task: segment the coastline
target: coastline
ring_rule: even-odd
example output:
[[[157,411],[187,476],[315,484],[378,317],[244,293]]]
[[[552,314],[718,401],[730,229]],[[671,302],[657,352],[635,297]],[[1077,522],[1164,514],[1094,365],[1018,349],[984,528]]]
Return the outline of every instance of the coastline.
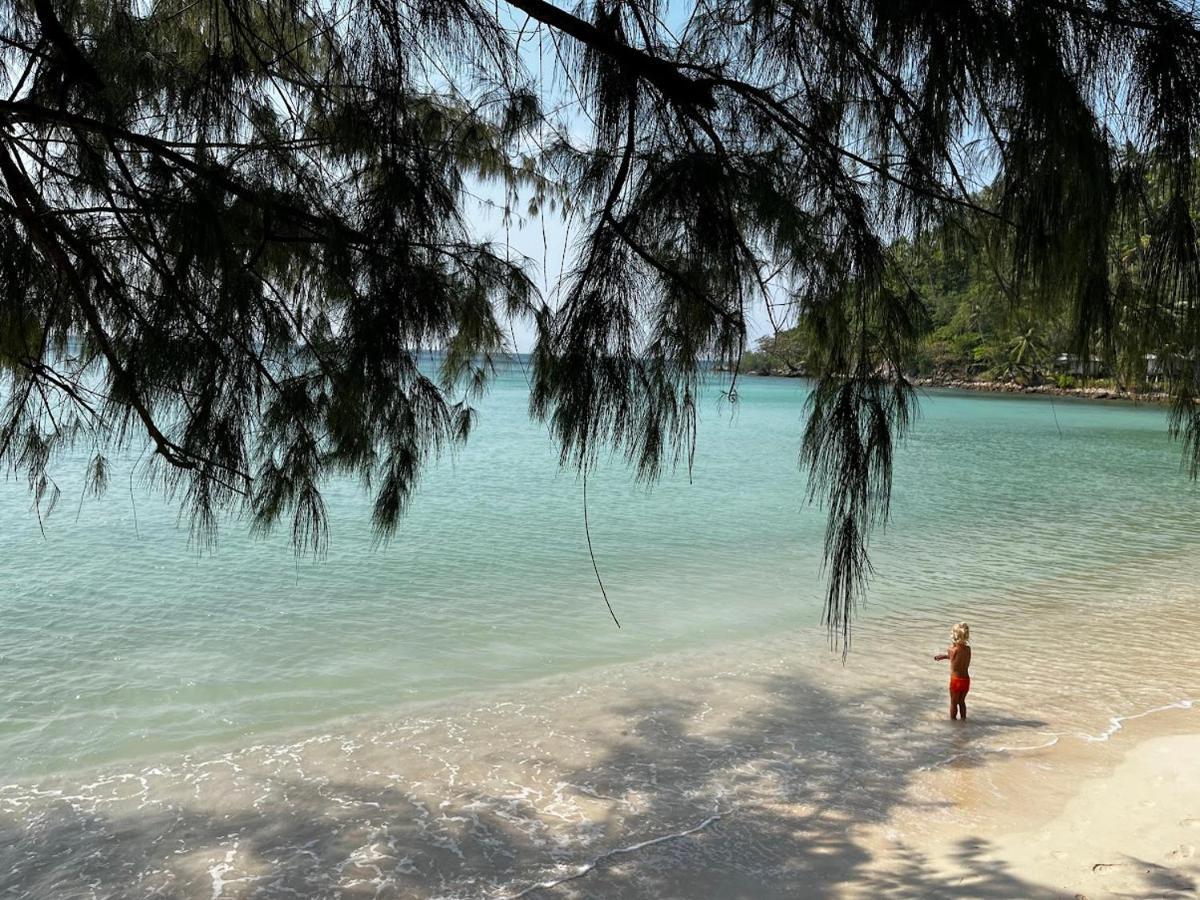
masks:
[[[1089,720],[1085,732],[1017,706],[996,693],[998,672],[983,665],[967,728],[944,722],[942,673],[897,651],[864,668],[827,656],[798,661],[786,641],[736,643],[699,656],[678,655],[579,673],[437,707],[345,721],[319,731],[265,737],[246,747],[198,752],[129,769],[79,773],[0,790],[0,890],[124,896],[127,884],[181,898],[316,895],[449,898],[796,897],[814,888],[828,897],[1074,897],[1090,864],[1114,865],[1104,884],[1141,885],[1133,894],[1146,895],[1146,871],[1093,856],[1085,824],[1098,816],[1124,823],[1095,804],[1134,791],[1148,763],[1127,772],[1119,768],[1147,740],[1200,740],[1200,713],[1188,700]],[[1136,809],[1138,837],[1157,847],[1153,877],[1190,878],[1191,857],[1166,855],[1189,842],[1178,823]],[[1064,837],[1052,848],[1036,837],[1050,822]],[[1183,774],[1168,783],[1179,802],[1191,802]],[[1165,754],[1178,768],[1188,759],[1180,745]],[[1070,859],[1041,854],[1058,851],[1075,840]]]
[[[1143,403],[1165,404],[1172,400],[1167,392],[1144,392],[1121,390],[1114,387],[1076,387],[1064,388],[1053,384],[1023,385],[1013,382],[977,381],[963,379],[932,377],[913,379],[913,384],[922,388],[933,388],[988,393],[1035,395],[1093,400],[1116,400]]]
[[[573,513],[542,533],[513,529],[511,501],[489,534],[560,548],[532,560],[513,549],[483,557],[441,556],[416,547],[409,569],[351,554],[320,573],[341,603],[302,602],[236,565],[223,566],[261,596],[249,610],[237,583],[197,583],[173,605],[109,603],[114,612],[155,610],[162,628],[139,634],[140,668],[165,681],[171,636],[210,645],[175,671],[224,665],[206,696],[188,687],[174,701],[196,719],[245,729],[207,744],[210,728],[171,730],[172,716],[140,720],[138,703],[117,704],[123,681],[97,681],[97,667],[132,648],[103,641],[76,685],[96,689],[90,721],[132,734],[110,762],[70,768],[47,762],[46,776],[0,778],[0,895],[209,898],[306,896],[465,900],[651,897],[686,900],[822,897],[1063,897],[1054,867],[1072,866],[1070,884],[1082,884],[1092,860],[1086,828],[1049,861],[1035,859],[1036,837],[1010,849],[1008,841],[1050,826],[1087,784],[1103,783],[1141,739],[1199,731],[1200,655],[1194,516],[1161,473],[1178,473],[1150,411],[1068,402],[1056,415],[1082,426],[1071,441],[1038,439],[1054,429],[1047,403],[987,402],[931,390],[925,446],[904,457],[899,519],[876,546],[881,564],[847,661],[831,651],[813,602],[818,569],[779,549],[819,540],[820,530],[799,531],[781,476],[728,468],[730,460],[763,457],[766,441],[793,453],[796,385],[764,380],[744,414],[757,428],[689,491],[688,504],[635,507],[619,492],[611,508],[638,513],[595,522],[611,564],[648,548],[663,562],[624,569],[621,631],[605,629],[577,668],[560,645],[590,638],[598,611],[586,554],[568,564],[580,581],[557,580],[545,563],[571,546]],[[976,649],[968,726],[946,722],[946,672],[929,657],[941,649],[947,623],[970,620]],[[62,617],[94,594],[49,580],[31,596],[24,635],[69,634]],[[505,620],[462,601],[483,593],[448,578],[447,559],[503,588],[506,561],[516,580],[495,594],[522,614],[505,640]],[[409,657],[464,676],[448,697],[418,693],[401,663]],[[306,703],[347,685],[370,709],[305,725]],[[740,510],[775,525],[738,533],[718,527],[733,493],[759,498]],[[676,537],[699,545],[703,560],[645,538],[669,516],[692,524]],[[1161,835],[1137,857],[1158,860],[1183,826],[1151,820]],[[428,608],[441,615],[454,652],[439,652],[437,627],[416,628],[413,616]],[[1161,671],[1162,622],[1183,638],[1170,671]],[[1089,440],[1090,430],[1123,425],[1151,440]],[[414,604],[379,587],[425,584],[413,597],[461,602]],[[273,680],[236,664],[259,646]],[[272,717],[238,717],[231,700],[271,706]],[[120,575],[61,566],[124,591]],[[53,694],[53,680],[24,684],[18,695]],[[366,678],[338,680],[343,662],[362,663]],[[469,614],[492,626],[467,635],[457,623]],[[1067,635],[1070,652],[1046,654],[1047,638]],[[1073,819],[1133,819],[1090,807]],[[525,647],[512,666],[481,664]],[[531,606],[537,592],[553,592],[561,603]],[[1135,775],[1118,790],[1143,800]],[[5,660],[27,678],[29,656]],[[429,535],[456,518],[429,516]],[[27,745],[46,755],[46,730]],[[144,692],[130,698],[153,703],[172,698]],[[154,584],[143,553],[139,583]],[[1057,473],[1069,472],[1068,489],[1054,491]],[[525,631],[541,621],[561,623],[555,630]],[[693,627],[663,629],[668,615]],[[179,580],[167,554],[156,562]],[[303,588],[319,601],[320,579]],[[263,645],[236,638],[261,632]]]
[[[1009,382],[965,379],[951,376],[912,377],[911,382],[915,387],[981,393],[1013,394],[1070,398],[1086,400],[1115,400],[1136,403],[1166,404],[1171,402],[1171,394],[1159,391],[1131,391],[1108,386],[1063,387],[1049,383],[1031,385]],[[748,371],[741,374],[756,377],[799,379],[808,379],[808,375],[798,372],[772,371]]]
[[[1045,898],[1055,900],[1142,897],[1169,898],[1195,897],[1200,886],[1200,770],[1192,763],[1200,754],[1200,724],[1193,708],[1187,714],[1144,717],[1108,745],[1061,747],[1048,760],[1048,775],[1036,784],[1025,783],[1002,760],[994,766],[991,781],[1022,791],[1026,801],[1015,808],[1001,809],[993,820],[966,833],[956,825],[932,829],[921,841],[881,840],[875,870],[881,878],[893,877],[895,889],[886,896]],[[911,890],[913,861],[920,860],[929,891]],[[852,890],[849,896],[869,896]]]

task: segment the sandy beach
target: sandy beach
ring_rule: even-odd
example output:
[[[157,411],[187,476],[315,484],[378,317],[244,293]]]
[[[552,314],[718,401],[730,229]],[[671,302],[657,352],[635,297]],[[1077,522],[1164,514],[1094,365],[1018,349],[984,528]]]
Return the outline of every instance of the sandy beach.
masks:
[[[1200,766],[1200,733],[1158,737],[1129,736],[1131,747],[1111,774],[1083,782],[1060,815],[1036,831],[1012,834],[997,843],[995,858],[1007,870],[1023,872],[1030,880],[1070,896],[1103,897],[1195,897],[1200,888]]]
[[[1188,898],[1200,896],[1200,742],[1196,708],[1190,705],[1157,712],[1126,725],[1108,742],[1050,748],[1032,757],[993,757],[978,765],[941,770],[918,778],[895,815],[866,827],[834,809],[782,806],[740,821],[737,811],[700,823],[696,831],[602,858],[581,877],[513,896],[715,898],[975,898],[1096,900],[1100,898]],[[741,830],[756,832],[757,852],[779,854],[773,879],[743,878],[719,862],[726,842],[744,840]],[[924,807],[916,798],[932,789],[944,798],[938,808]],[[926,818],[924,829],[911,829],[912,818]],[[896,829],[907,822],[903,837]]]
[[[281,736],[248,747],[206,750],[137,767],[79,773],[0,787],[0,892],[20,897],[250,897],[573,898],[1145,897],[1193,897],[1200,878],[1194,849],[1200,834],[1200,712],[1188,700],[1134,714],[1094,734],[1060,730],[1028,710],[1011,707],[981,679],[967,724],[945,721],[941,680],[922,662],[888,655],[876,669],[819,662],[802,667],[779,645],[735,645],[700,659],[669,658],[550,680],[481,699],[344,722],[335,729]]]
[[[1007,808],[980,799],[975,811],[989,823],[955,836],[952,829],[917,842],[883,840],[878,846],[872,885],[850,887],[845,896],[1021,898],[1195,898],[1200,887],[1200,773],[1194,761],[1200,757],[1200,735],[1194,710],[1133,724],[1103,750],[1074,748],[1075,760],[1058,760],[1061,769],[1053,781],[1019,786],[1024,799]],[[997,764],[997,777],[1003,779],[1004,762]]]

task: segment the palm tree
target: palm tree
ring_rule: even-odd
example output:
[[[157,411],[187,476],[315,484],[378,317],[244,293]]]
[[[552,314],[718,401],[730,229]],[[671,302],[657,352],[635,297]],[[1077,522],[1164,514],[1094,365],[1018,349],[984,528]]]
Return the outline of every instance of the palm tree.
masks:
[[[1036,326],[1030,325],[1016,335],[1010,342],[1008,357],[1008,373],[1013,379],[1021,378],[1034,383],[1040,381],[1040,375],[1047,348],[1037,331]]]

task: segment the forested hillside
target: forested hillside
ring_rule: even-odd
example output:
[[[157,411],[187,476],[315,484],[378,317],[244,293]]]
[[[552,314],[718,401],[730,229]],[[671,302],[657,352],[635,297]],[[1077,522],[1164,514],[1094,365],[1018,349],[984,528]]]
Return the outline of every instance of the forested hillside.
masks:
[[[1098,332],[1087,335],[1087,348],[1075,328],[1073,311],[1065,306],[1048,316],[1044,297],[1032,297],[1011,287],[1023,280],[1001,262],[1009,255],[988,236],[995,230],[982,226],[969,238],[964,232],[933,231],[916,240],[901,239],[891,246],[899,265],[893,276],[897,290],[911,290],[925,312],[924,333],[907,374],[918,377],[1072,386],[1097,380],[1135,389],[1155,386],[1172,366],[1180,366],[1194,357],[1171,340],[1176,321],[1186,311],[1154,303],[1142,282],[1161,262],[1150,248],[1150,239],[1130,223],[1180,224],[1175,243],[1176,251],[1200,265],[1200,246],[1195,232],[1182,226],[1186,217],[1167,202],[1153,160],[1127,152],[1117,165],[1141,186],[1136,206],[1116,220],[1108,251],[1115,303],[1112,308],[1116,341],[1101,341]],[[744,355],[741,370],[762,374],[803,375],[812,369],[813,340],[802,308],[793,311],[800,323],[758,340],[755,350]],[[995,208],[987,190],[975,198],[982,209]]]

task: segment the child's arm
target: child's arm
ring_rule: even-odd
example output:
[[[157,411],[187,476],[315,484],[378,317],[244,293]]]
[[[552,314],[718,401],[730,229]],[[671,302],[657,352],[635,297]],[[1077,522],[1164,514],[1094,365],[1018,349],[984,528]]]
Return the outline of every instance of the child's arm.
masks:
[[[955,648],[949,648],[947,653],[936,655],[932,658],[937,661],[951,660],[955,652]]]

